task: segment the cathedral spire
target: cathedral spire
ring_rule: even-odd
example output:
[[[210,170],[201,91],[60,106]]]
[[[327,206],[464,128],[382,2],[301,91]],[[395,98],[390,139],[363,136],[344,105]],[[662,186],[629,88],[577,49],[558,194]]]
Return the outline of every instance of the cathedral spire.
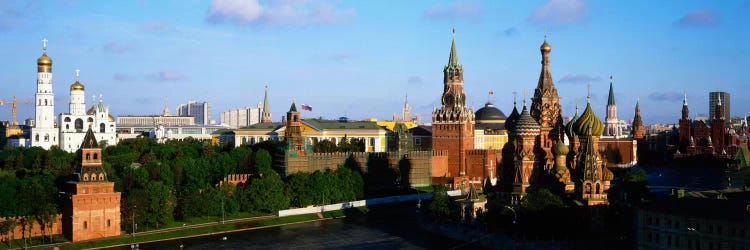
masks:
[[[609,90],[608,105],[615,105],[615,100],[613,90],[613,78],[614,77],[610,76],[610,85]]]

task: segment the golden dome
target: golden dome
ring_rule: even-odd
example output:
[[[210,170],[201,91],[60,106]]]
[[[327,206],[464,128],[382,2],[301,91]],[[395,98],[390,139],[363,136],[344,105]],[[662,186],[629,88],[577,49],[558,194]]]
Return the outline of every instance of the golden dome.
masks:
[[[81,90],[79,91],[84,91],[84,85],[82,84],[78,81],[74,82],[76,83],[71,84],[70,89],[70,91]]]
[[[51,66],[52,64],[52,59],[46,55],[46,53],[43,54],[43,55],[38,58],[37,62],[38,66]]]
[[[544,43],[543,43],[540,48],[541,52],[545,52],[547,53],[551,52],[551,47],[547,42],[545,37]]]
[[[110,114],[108,114],[108,118],[109,122],[114,122],[115,121],[114,117]]]

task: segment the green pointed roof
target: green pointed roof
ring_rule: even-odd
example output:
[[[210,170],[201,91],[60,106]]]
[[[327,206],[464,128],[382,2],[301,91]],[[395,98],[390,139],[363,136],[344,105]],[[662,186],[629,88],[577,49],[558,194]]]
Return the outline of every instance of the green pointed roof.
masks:
[[[613,86],[612,77],[610,77],[610,86],[609,90],[608,105],[616,105],[615,102],[613,91]]]
[[[453,33],[451,49],[449,57],[449,61],[448,65],[446,65],[445,69],[455,70],[462,69],[462,67],[459,63],[458,53],[457,51],[455,39],[455,29],[453,29]]]
[[[98,148],[99,146],[95,136],[90,126],[89,127],[82,142],[81,148]]]
[[[455,66],[459,65],[459,61],[456,47],[455,36],[455,32],[452,40],[452,44],[449,59],[449,66]]]
[[[267,91],[268,93],[268,88],[266,85],[265,91],[263,105],[263,113],[270,113],[270,107],[269,105]]]

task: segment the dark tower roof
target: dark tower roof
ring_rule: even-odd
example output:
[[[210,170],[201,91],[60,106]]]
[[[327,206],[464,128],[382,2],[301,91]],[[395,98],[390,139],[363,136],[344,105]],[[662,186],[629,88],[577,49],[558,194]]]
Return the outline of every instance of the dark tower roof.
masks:
[[[296,105],[294,101],[293,101],[289,110],[289,112],[297,112]]]
[[[268,85],[267,87],[266,85],[265,90],[263,105],[263,113],[270,113],[270,104],[269,106],[267,91],[268,93]]]
[[[613,91],[613,86],[612,77],[610,77],[610,86],[609,90],[608,105],[615,105],[615,101]]]
[[[475,112],[475,118],[478,123],[481,123],[481,121],[505,120],[507,119],[506,115],[500,110],[493,105],[492,103],[488,102],[487,102],[484,107],[483,107],[479,109]]]
[[[99,146],[95,136],[90,126],[86,133],[82,143],[81,148],[98,148]]]
[[[635,117],[634,115],[632,126],[635,127],[642,126],[643,124],[643,122],[640,113],[639,100],[637,100],[635,108]]]

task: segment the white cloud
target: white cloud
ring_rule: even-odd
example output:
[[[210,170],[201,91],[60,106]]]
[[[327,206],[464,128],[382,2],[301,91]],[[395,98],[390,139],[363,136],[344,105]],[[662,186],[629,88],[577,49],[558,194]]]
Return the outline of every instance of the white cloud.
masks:
[[[481,12],[481,8],[478,2],[474,1],[457,1],[445,5],[441,4],[437,4],[433,6],[429,9],[423,13],[423,17],[428,19],[441,20],[441,19],[454,20],[464,18],[475,19],[479,18]]]
[[[557,25],[569,25],[579,23],[585,20],[588,15],[588,7],[585,0],[550,0],[535,10],[528,18],[529,22],[538,24]]]
[[[225,23],[240,25],[288,26],[327,25],[334,25],[347,23],[357,16],[354,9],[339,9],[327,2],[320,0],[282,0],[265,2],[261,3],[260,0],[214,0],[209,9],[207,15],[207,21],[214,24]]]

